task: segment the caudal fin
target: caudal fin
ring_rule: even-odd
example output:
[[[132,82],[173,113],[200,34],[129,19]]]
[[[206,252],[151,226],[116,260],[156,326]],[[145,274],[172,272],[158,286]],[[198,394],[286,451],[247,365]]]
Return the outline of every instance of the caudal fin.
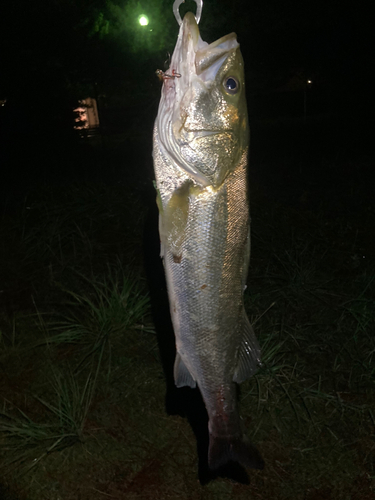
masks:
[[[217,437],[211,434],[210,435],[208,458],[209,469],[213,470],[218,469],[226,464],[230,461],[238,462],[245,467],[256,469],[263,469],[264,465],[264,462],[258,450],[248,441],[246,437]]]

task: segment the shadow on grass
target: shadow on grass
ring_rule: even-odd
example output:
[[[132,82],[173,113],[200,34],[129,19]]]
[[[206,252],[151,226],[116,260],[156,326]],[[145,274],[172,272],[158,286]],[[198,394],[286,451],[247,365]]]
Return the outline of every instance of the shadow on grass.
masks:
[[[0,484],[0,499],[3,500],[27,500],[26,497],[23,497],[15,496],[14,493],[11,493],[10,490],[6,487]]]

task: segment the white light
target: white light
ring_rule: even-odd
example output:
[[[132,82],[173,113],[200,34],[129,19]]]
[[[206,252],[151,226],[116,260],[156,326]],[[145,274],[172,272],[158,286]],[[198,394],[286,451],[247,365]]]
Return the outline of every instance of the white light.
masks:
[[[145,15],[141,15],[139,18],[139,22],[141,26],[147,26],[149,22],[147,17]]]

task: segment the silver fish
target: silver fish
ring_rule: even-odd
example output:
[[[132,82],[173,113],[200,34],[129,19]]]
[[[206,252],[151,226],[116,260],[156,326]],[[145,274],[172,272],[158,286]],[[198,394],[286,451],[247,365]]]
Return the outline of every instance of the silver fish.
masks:
[[[236,385],[253,375],[260,363],[260,349],[244,309],[243,298],[249,263],[250,247],[249,215],[246,172],[249,141],[249,132],[246,103],[243,60],[235,32],[223,37],[209,45],[201,39],[196,19],[189,11],[183,19],[169,69],[166,73],[160,72],[164,80],[159,108],[154,128],[153,151],[159,213],[159,230],[172,320],[176,339],[175,382],[177,386],[199,387],[209,416],[209,439],[208,462],[210,469],[216,469],[231,460],[252,468],[263,468],[263,460],[244,435],[237,406]]]

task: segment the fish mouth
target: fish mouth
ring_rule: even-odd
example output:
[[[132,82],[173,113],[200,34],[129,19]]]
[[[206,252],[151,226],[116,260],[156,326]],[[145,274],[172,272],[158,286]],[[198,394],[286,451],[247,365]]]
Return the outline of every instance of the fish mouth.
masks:
[[[231,140],[234,134],[234,129],[195,129],[182,127],[177,137],[175,134],[175,139],[177,144],[182,148],[190,147],[194,151],[198,151],[197,146],[201,141],[204,143],[212,143],[212,141],[221,141],[225,140],[224,138]]]
[[[202,138],[210,136],[225,134],[229,134],[233,132],[232,129],[209,130],[203,130],[185,129],[185,134],[186,134],[195,138]]]
[[[215,141],[215,137],[227,137],[226,141],[232,142],[233,131],[228,129],[223,122],[223,128],[218,129],[209,127],[211,119],[208,114],[205,119],[195,120],[192,117],[197,110],[192,103],[197,101],[197,97],[200,93],[209,95],[210,89],[214,84],[216,76],[229,55],[239,47],[235,33],[229,34],[210,44],[202,40],[197,22],[193,13],[187,12],[184,17],[172,57],[170,67],[167,71],[167,75],[179,75],[164,80],[162,98],[160,102],[157,125],[160,142],[165,153],[177,167],[182,168],[193,181],[204,187],[212,184],[212,178],[196,158],[201,154],[201,150],[196,146],[203,141]],[[202,158],[204,164],[208,159]]]
[[[182,75],[198,76],[201,80],[206,82],[215,79],[216,74],[231,51],[239,47],[235,33],[231,33],[220,38],[210,44],[202,40],[197,22],[193,13],[187,12],[184,17],[179,36],[182,42],[179,48],[177,43],[174,55],[179,61],[180,71],[177,72]],[[181,83],[185,80],[183,80],[178,83]],[[172,64],[174,62],[172,57]]]

